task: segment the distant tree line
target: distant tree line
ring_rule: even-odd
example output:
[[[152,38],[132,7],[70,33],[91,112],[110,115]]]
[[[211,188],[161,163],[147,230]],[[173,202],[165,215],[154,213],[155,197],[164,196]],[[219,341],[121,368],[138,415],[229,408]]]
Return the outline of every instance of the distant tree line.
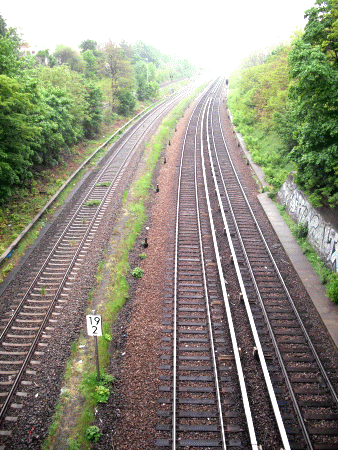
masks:
[[[100,132],[103,123],[110,124],[117,114],[126,116],[132,113],[138,101],[146,101],[157,97],[159,89],[159,83],[174,78],[193,75],[196,69],[187,61],[176,60],[163,54],[158,50],[141,42],[131,45],[124,41],[118,45],[110,41],[100,45],[94,40],[85,40],[79,46],[80,52],[68,46],[58,45],[52,54],[48,49],[40,50],[33,56],[14,28],[8,28],[5,20],[0,14],[0,203],[7,201],[17,186],[28,185],[40,169],[58,164],[63,151],[71,151],[72,146],[84,139],[91,139]]]
[[[247,138],[248,145],[259,162],[267,166],[268,180],[278,188],[285,179],[290,170],[295,170],[295,182],[306,193],[314,206],[328,205],[338,207],[338,0],[318,0],[313,7],[305,12],[308,22],[303,32],[296,34],[291,44],[283,44],[267,52],[257,52],[246,59],[239,71],[229,79],[232,89],[229,103],[234,115],[234,123]],[[269,150],[264,153],[264,142],[269,144]],[[267,135],[276,137],[273,142],[268,140]]]

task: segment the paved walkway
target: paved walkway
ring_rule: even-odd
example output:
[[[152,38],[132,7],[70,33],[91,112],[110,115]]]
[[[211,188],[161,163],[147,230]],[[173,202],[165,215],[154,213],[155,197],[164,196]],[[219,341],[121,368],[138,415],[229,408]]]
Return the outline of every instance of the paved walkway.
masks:
[[[283,246],[308,293],[330,335],[338,350],[338,306],[333,303],[326,295],[326,291],[314,269],[304,254],[290,230],[284,221],[273,201],[268,197],[266,193],[258,194],[258,198]],[[261,167],[251,161],[251,155],[246,149],[243,141],[239,133],[238,136],[241,146],[247,157],[254,172],[262,185],[263,186],[268,185],[265,181],[264,174]]]

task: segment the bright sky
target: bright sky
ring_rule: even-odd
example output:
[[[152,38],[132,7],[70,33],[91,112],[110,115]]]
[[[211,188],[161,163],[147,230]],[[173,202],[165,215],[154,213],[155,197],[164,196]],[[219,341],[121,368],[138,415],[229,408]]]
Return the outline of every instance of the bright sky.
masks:
[[[1,3],[0,12],[9,27],[16,27],[30,45],[37,50],[47,48],[53,53],[57,44],[64,44],[78,50],[78,46],[83,40],[90,39],[101,44],[111,39],[115,44],[124,40],[130,43],[140,40],[157,48],[164,53],[177,56],[181,59],[186,58],[195,65],[205,67],[222,75],[227,75],[236,68],[239,62],[253,51],[269,47],[283,40],[287,40],[294,31],[305,26],[304,11],[314,6],[316,0],[211,0],[207,1],[189,0],[170,0],[165,2],[156,0],[131,0],[117,1],[97,0],[93,3],[76,0],[60,0],[56,2],[47,2],[43,0],[8,0]]]

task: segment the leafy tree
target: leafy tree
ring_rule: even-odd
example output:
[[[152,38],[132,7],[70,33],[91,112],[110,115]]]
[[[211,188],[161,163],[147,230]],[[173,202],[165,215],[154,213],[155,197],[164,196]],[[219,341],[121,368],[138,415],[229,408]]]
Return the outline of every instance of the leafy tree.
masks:
[[[20,64],[18,52],[16,43],[8,37],[8,32],[5,37],[0,37],[0,74],[6,75],[11,77],[17,75],[20,69]]]
[[[337,12],[337,1],[332,0],[327,2],[317,1],[316,6],[305,13],[310,17],[303,36],[296,44],[290,54],[290,72],[294,81],[291,85],[289,95],[292,103],[294,120],[296,125],[295,137],[298,143],[290,153],[290,157],[297,166],[297,173],[296,182],[307,193],[314,206],[320,206],[328,202],[333,206],[338,205],[338,72],[336,57],[335,42],[331,38],[335,31],[335,19]]]
[[[5,37],[7,30],[7,25],[5,20],[2,16],[1,14],[0,16],[0,36]]]
[[[97,46],[97,42],[93,40],[88,39],[86,40],[81,42],[81,43],[79,46],[81,50],[82,53],[84,53],[88,50],[90,50],[95,54]]]
[[[129,90],[125,88],[120,88],[117,93],[117,97],[119,101],[119,105],[117,110],[118,114],[124,115],[125,116],[129,115],[134,108],[136,104],[136,100],[134,94]]]
[[[82,59],[78,53],[73,49],[71,47],[62,45],[58,45],[55,50],[54,55],[60,65],[66,64],[73,70],[82,74],[84,70],[84,63]]]
[[[142,61],[137,63],[135,70],[136,74],[137,90],[137,95],[139,100],[143,100],[152,98],[156,96],[158,92],[159,86],[156,80],[156,71],[155,66],[151,63],[149,64]]]
[[[57,60],[51,53],[50,55],[49,49],[44,49],[46,50],[40,50],[36,53],[35,58],[38,63],[42,65],[48,65],[49,67],[53,67],[57,64]]]
[[[81,138],[84,134],[83,123],[87,108],[85,83],[82,77],[77,73],[71,70],[65,65],[63,66],[57,66],[52,68],[46,67],[42,67],[35,72],[41,89],[49,85],[49,84],[54,87],[65,92],[69,100],[69,112],[72,117],[72,126],[76,136],[75,142]]]
[[[41,101],[43,105],[42,114],[38,119],[42,127],[40,138],[37,143],[38,151],[35,156],[35,163],[47,165],[54,165],[58,163],[62,149],[69,149],[71,145],[75,144],[78,139],[78,135],[74,126],[74,118],[71,111],[72,100],[65,90],[61,88],[53,86],[50,84],[45,87],[40,88]]]
[[[101,49],[104,56],[103,64],[101,66],[101,71],[102,75],[110,79],[110,94],[112,111],[116,108],[117,90],[122,88],[130,87],[133,83],[132,79],[133,77],[133,69],[123,50],[111,41],[108,41]]]
[[[88,49],[82,54],[85,66],[84,71],[85,78],[92,79],[92,80],[96,78],[97,78],[97,73],[98,63],[93,51]]]
[[[337,66],[338,62],[338,0],[327,0],[325,1],[317,0],[315,6],[305,12],[305,17],[308,17],[308,22],[305,28],[305,32],[302,38],[304,42],[309,43],[313,46],[319,46],[331,64]]]
[[[92,83],[89,83],[86,87],[86,94],[85,98],[87,102],[87,108],[86,113],[83,124],[85,137],[89,139],[94,137],[98,132],[99,134],[102,121],[102,94],[99,88]]]
[[[34,118],[39,111],[37,91],[35,83],[25,83],[21,82],[2,74],[0,77],[0,171],[0,197],[3,201],[9,198],[14,187],[22,182],[32,177],[32,161],[34,154],[33,144],[39,137],[42,129],[34,122]]]

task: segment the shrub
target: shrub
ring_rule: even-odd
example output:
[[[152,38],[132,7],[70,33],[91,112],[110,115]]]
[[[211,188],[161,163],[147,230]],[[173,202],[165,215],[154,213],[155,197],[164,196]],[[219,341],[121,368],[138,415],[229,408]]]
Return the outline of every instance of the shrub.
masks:
[[[99,442],[97,441],[101,438],[102,434],[100,430],[97,426],[93,425],[94,426],[89,426],[86,430],[85,435],[88,440],[94,443]]]
[[[299,223],[295,231],[295,234],[296,238],[302,239],[306,239],[306,238],[308,234],[308,224],[307,222],[305,223]]]
[[[334,275],[331,280],[328,286],[327,287],[327,294],[330,299],[336,304],[338,304],[338,275]]]
[[[142,277],[144,273],[144,272],[141,268],[137,267],[131,271],[131,275],[136,278],[142,278]]]
[[[110,389],[104,386],[100,385],[98,386],[96,386],[93,394],[92,395],[96,402],[101,403],[107,403],[110,393]]]

